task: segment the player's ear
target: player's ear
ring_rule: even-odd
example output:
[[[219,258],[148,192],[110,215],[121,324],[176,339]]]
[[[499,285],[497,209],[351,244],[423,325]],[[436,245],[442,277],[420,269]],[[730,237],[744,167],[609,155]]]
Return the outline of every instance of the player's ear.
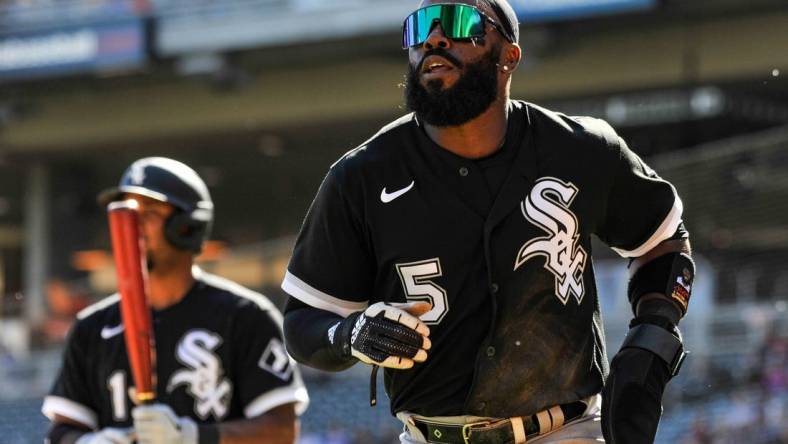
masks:
[[[506,42],[501,50],[501,55],[499,65],[503,72],[513,72],[518,66],[522,56],[522,52],[519,44]]]

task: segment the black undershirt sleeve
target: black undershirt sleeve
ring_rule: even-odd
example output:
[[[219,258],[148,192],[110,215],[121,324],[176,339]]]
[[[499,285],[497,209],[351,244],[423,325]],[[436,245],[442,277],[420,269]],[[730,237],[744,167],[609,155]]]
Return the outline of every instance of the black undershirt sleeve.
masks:
[[[348,368],[358,361],[354,358],[345,358],[338,356],[331,348],[328,337],[328,331],[330,327],[344,319],[335,313],[315,308],[291,297],[286,304],[284,316],[284,333],[288,352],[299,362],[318,369],[328,371],[340,371]]]

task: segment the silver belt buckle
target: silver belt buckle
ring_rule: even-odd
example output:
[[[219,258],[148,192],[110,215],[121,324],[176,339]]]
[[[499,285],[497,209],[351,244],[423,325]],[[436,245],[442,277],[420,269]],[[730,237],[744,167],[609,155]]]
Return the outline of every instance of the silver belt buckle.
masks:
[[[472,428],[480,427],[484,427],[489,425],[492,423],[489,421],[480,421],[478,422],[464,424],[462,428],[462,433],[464,444],[470,444],[470,433]]]

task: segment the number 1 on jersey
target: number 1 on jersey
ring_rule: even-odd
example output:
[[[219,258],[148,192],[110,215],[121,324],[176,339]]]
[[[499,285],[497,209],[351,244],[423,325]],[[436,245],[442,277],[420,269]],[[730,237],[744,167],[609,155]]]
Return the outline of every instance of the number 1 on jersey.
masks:
[[[443,288],[430,280],[436,277],[442,276],[442,272],[440,264],[439,258],[432,259],[395,265],[401,280],[408,302],[423,301],[431,302],[433,308],[419,318],[426,324],[431,325],[438,324],[443,318],[448,311],[447,293]]]
[[[107,386],[110,390],[113,416],[113,418],[118,421],[123,421],[127,419],[126,398],[126,393],[127,389],[126,382],[126,376],[125,372],[121,370],[116,370],[108,379]]]

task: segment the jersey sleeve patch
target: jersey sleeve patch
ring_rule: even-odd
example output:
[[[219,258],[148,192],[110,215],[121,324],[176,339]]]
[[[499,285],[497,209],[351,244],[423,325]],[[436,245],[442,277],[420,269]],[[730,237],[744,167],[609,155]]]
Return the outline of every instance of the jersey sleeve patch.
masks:
[[[292,296],[313,307],[332,312],[344,317],[346,317],[354,312],[366,309],[369,301],[357,302],[349,301],[334,297],[319,290],[311,286],[294,275],[287,271],[281,287],[286,292]]]
[[[293,370],[293,364],[290,360],[290,358],[286,351],[283,343],[277,338],[271,338],[258,363],[259,366],[273,375],[285,381],[289,380]]]
[[[628,258],[641,256],[651,250],[661,242],[671,237],[676,231],[682,220],[683,204],[681,200],[674,190],[674,202],[672,207],[665,218],[654,233],[643,243],[639,246],[631,250],[627,250],[619,248],[611,248],[621,256]]]
[[[98,428],[98,422],[96,413],[91,409],[79,403],[63,397],[55,396],[45,396],[41,412],[53,422],[56,414],[71,419],[94,429]]]
[[[267,392],[257,397],[245,407],[244,412],[245,417],[249,418],[263,414],[272,409],[279,406],[290,403],[295,403],[295,408],[296,414],[300,416],[307,408],[309,403],[309,397],[306,388],[300,384],[294,384],[292,385],[278,388]]]

